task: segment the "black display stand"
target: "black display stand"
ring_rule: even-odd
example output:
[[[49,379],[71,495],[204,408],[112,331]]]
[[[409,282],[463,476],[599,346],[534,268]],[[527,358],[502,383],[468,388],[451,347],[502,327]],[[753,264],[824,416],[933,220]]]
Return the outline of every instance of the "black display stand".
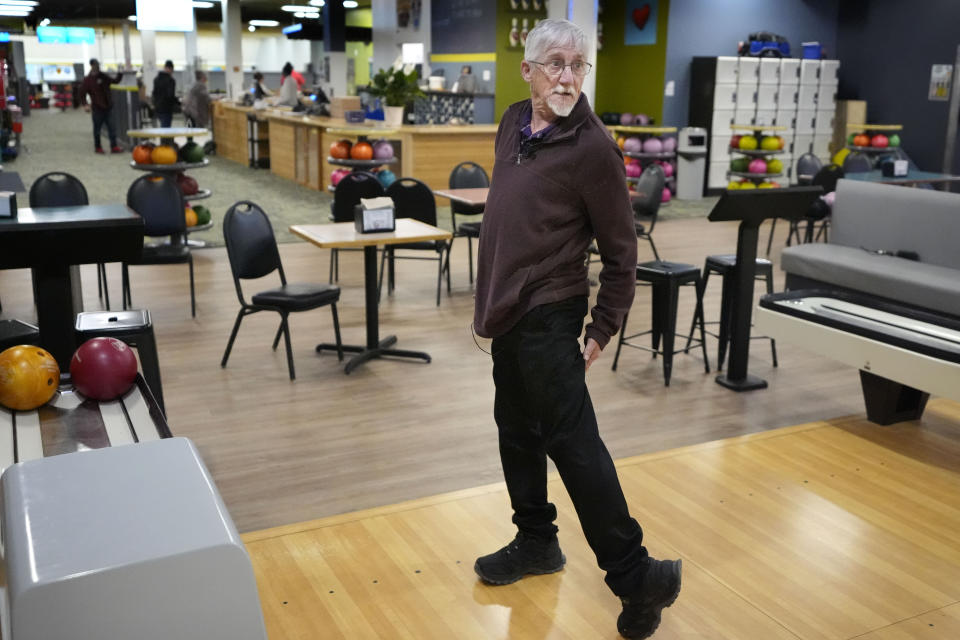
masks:
[[[712,222],[740,220],[731,307],[730,354],[727,370],[715,378],[718,384],[736,391],[744,391],[766,388],[768,382],[747,372],[759,226],[764,220],[775,218],[794,220],[801,219],[822,191],[820,186],[807,186],[766,190],[728,191],[724,193],[709,215],[708,220]]]

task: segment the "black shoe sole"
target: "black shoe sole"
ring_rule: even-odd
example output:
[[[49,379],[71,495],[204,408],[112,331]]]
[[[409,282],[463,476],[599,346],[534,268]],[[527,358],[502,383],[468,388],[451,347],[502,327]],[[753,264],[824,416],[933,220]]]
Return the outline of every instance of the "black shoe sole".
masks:
[[[502,586],[514,583],[528,575],[546,575],[558,572],[564,568],[566,560],[562,553],[559,566],[548,568],[535,568],[520,574],[513,575],[500,578],[493,578],[484,574],[479,564],[479,561],[475,562],[474,571],[482,581],[487,584],[497,586]]]
[[[677,599],[681,590],[682,584],[682,559],[678,559],[676,564],[677,588],[669,599],[665,601],[663,605],[655,611],[656,615],[656,620],[652,627],[645,633],[641,635],[630,635],[619,629],[618,630],[622,637],[632,640],[643,640],[650,637],[655,633],[659,626],[661,621],[662,610],[671,606]]]

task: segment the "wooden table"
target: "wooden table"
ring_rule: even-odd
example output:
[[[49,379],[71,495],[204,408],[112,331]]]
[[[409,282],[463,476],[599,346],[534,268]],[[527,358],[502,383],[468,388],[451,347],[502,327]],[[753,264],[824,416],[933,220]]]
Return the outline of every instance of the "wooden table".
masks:
[[[357,355],[350,359],[343,370],[348,374],[361,364],[369,360],[386,356],[419,359],[429,363],[431,359],[427,353],[389,348],[397,342],[396,336],[379,337],[378,299],[377,290],[377,246],[436,240],[450,240],[452,233],[412,219],[401,218],[396,220],[395,232],[365,234],[357,232],[354,223],[350,222],[312,225],[294,225],[288,228],[290,232],[321,248],[364,248],[364,260],[365,307],[367,336],[366,345],[343,345],[343,350]],[[316,346],[317,352],[337,350],[336,344],[322,343]]]
[[[144,223],[140,216],[124,205],[87,205],[70,207],[27,208],[19,209],[17,218],[0,218],[0,269],[32,268],[35,286],[37,315],[41,343],[56,359],[62,371],[67,371],[75,348],[74,324],[76,315],[82,308],[79,278],[74,278],[70,266],[81,264],[132,260],[141,254],[144,234]]]
[[[485,205],[489,190],[488,186],[478,188],[439,189],[432,191],[435,195],[449,199],[458,202],[473,206]]]

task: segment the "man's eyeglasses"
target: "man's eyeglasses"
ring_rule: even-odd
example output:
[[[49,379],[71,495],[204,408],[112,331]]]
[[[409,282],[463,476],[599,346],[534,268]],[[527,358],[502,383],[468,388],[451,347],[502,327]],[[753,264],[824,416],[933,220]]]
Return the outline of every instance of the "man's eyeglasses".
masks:
[[[574,76],[581,77],[587,75],[592,67],[590,63],[583,61],[577,61],[567,64],[560,59],[554,59],[546,61],[542,61],[528,60],[528,62],[540,65],[546,75],[552,78],[557,78],[561,76],[565,67],[569,67]]]

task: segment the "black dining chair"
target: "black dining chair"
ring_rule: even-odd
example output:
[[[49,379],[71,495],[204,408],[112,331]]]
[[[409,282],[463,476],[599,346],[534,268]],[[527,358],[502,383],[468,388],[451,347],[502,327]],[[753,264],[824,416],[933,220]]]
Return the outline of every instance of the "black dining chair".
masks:
[[[853,173],[868,172],[874,169],[873,161],[866,154],[859,152],[852,152],[845,157],[842,167],[844,174]]]
[[[364,171],[353,171],[342,178],[335,188],[330,217],[331,222],[355,222],[354,207],[360,203],[361,198],[371,198],[384,196],[385,192],[377,176],[372,173]],[[329,282],[332,283],[339,280],[339,251],[362,251],[358,249],[341,249],[331,248]]]
[[[806,152],[799,157],[795,166],[795,173],[797,184],[803,186],[810,185],[814,177],[823,167],[823,163],[818,156],[810,152]],[[769,256],[772,246],[772,242],[776,231],[777,218],[771,218],[771,224],[766,251],[766,255]],[[791,245],[791,238],[795,235],[799,241],[798,221],[794,220],[789,222],[790,224],[787,241],[787,247]]]
[[[330,305],[332,312],[338,356],[342,362],[343,352],[336,304],[340,296],[339,286],[329,284],[287,283],[272,226],[265,212],[257,205],[248,201],[241,201],[233,205],[226,213],[223,223],[223,232],[232,274],[241,307],[238,314],[220,365],[225,368],[243,317],[261,311],[273,311],[280,314],[281,322],[273,342],[273,350],[277,348],[282,333],[284,338],[290,379],[295,380],[295,373],[288,318],[290,313],[311,310]],[[244,296],[241,280],[262,278],[275,272],[279,273],[281,286],[257,293],[247,302]]]
[[[87,190],[81,181],[73,175],[59,171],[53,171],[45,174],[36,179],[31,186],[29,193],[29,204],[30,208],[47,207],[85,206],[89,204]],[[110,309],[109,295],[105,263],[97,263],[98,297],[104,301],[105,308]]]
[[[796,237],[797,244],[818,241],[821,237],[828,242],[831,208],[822,198],[817,198],[804,215],[802,221],[807,223],[802,239],[800,233],[800,220],[791,221],[791,229],[787,241],[787,246],[791,246],[791,236]],[[813,177],[810,182],[810,186],[820,186],[825,194],[836,191],[837,182],[844,177],[844,171],[838,164],[830,164],[821,168]],[[819,222],[819,229],[815,228]]]
[[[444,271],[447,276],[447,289],[450,294],[449,260],[445,261],[451,245],[446,240],[432,240],[420,242],[386,245],[382,255],[378,286],[378,301],[382,287],[385,266],[388,270],[388,293],[392,292],[395,286],[394,260],[399,259],[438,260],[437,295],[437,307],[440,303],[440,294]],[[398,179],[389,186],[386,193],[394,200],[395,218],[411,218],[435,227],[437,223],[436,204],[432,190],[422,181],[408,177]],[[404,255],[396,255],[397,250],[409,250],[435,253],[436,257],[428,257]]]
[[[660,260],[652,235],[657,219],[659,210],[662,200],[662,194],[665,183],[665,175],[661,166],[651,163],[643,172],[635,185],[630,197],[631,205],[634,215],[634,224],[637,237],[648,241],[656,260]],[[595,242],[588,247],[588,265],[600,261],[600,252]]]
[[[144,219],[145,236],[153,238],[169,238],[168,242],[150,244],[144,243],[140,258],[122,263],[123,293],[123,310],[132,305],[131,290],[128,266],[135,265],[189,264],[191,315],[195,318],[196,312],[193,256],[186,240],[185,202],[175,179],[169,175],[152,173],[140,177],[131,184],[127,194],[127,205]]]
[[[481,222],[477,220],[462,222],[458,225],[456,219],[457,215],[473,217],[483,214],[485,208],[484,205],[472,205],[451,200],[451,215],[454,240],[459,237],[466,237],[468,242],[469,281],[472,285],[474,278],[472,239],[477,238],[479,243]],[[458,164],[450,174],[448,184],[451,189],[489,187],[490,183],[489,178],[483,167],[474,162],[466,161]],[[451,240],[451,249],[454,244]]]

